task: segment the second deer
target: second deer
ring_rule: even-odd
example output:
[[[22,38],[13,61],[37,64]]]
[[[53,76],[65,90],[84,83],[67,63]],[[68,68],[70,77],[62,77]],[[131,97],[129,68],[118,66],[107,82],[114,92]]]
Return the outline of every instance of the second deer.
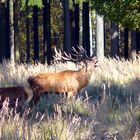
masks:
[[[93,72],[97,66],[98,65],[98,61],[95,57],[91,57],[89,58],[86,54],[85,50],[81,48],[80,48],[78,52],[75,50],[73,51],[77,52],[75,54],[74,53],[75,59],[70,56],[72,55],[67,55],[65,52],[65,56],[62,55],[60,51],[55,50],[56,56],[55,54],[55,58],[56,60],[71,61],[77,63],[77,62],[81,63],[82,62],[84,64],[82,68],[78,70],[66,70],[61,72],[55,73],[41,73],[37,75],[33,76],[30,76],[28,79],[30,86],[34,93],[34,95],[40,97],[42,93],[47,92],[56,92],[61,94],[62,93],[67,93],[67,96],[70,97],[75,95],[81,90],[89,84],[90,78]]]
[[[33,97],[33,93],[31,89],[24,87],[2,87],[4,88],[0,88],[0,109],[5,99],[8,99],[9,101],[9,105],[14,107],[17,99],[18,99],[18,101],[19,105],[23,107],[24,105],[28,105],[30,101],[31,101]]]

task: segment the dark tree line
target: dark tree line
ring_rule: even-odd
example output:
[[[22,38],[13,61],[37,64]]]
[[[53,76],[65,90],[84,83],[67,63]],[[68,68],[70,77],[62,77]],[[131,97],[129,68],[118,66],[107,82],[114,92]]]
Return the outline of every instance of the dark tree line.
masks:
[[[53,58],[52,38],[51,15],[51,0],[42,0],[42,8],[38,7],[38,5],[32,5],[34,6],[29,5],[29,0],[25,0],[25,9],[20,13],[24,14],[25,20],[25,42],[26,54],[25,53],[26,60],[24,60],[28,63],[33,62],[31,61],[44,63],[46,62],[50,65]],[[122,56],[126,59],[128,59],[130,55],[130,52],[132,49],[132,56],[134,60],[140,50],[140,35],[139,31],[131,31],[128,27],[124,27],[122,32],[121,28],[117,23],[113,21],[109,24],[105,21],[103,21],[103,16],[97,13],[96,20],[96,37],[95,41],[96,41],[97,56],[104,56],[104,50],[109,46],[106,39],[110,40],[110,56],[117,58],[118,56]],[[80,44],[87,51],[87,55],[90,56],[91,55],[90,36],[90,16],[89,18],[90,10],[90,5],[89,1],[82,2],[82,19],[80,19],[80,8],[81,8],[80,4],[73,0],[73,9],[70,9],[69,0],[62,0],[63,12],[63,17],[62,21],[64,25],[63,34],[64,37],[63,42],[63,49],[66,53],[70,53],[73,45],[77,51]],[[20,52],[19,49],[21,48],[18,42],[19,38],[18,33],[18,25],[19,27],[18,18],[19,15],[16,8],[21,1],[15,0],[14,4],[12,0],[6,0],[6,3],[0,3],[0,62],[4,59],[10,59],[14,60],[16,56],[16,52]],[[41,20],[42,23],[42,33],[40,38],[40,31],[39,24]],[[82,42],[80,42],[80,28],[82,25]],[[108,32],[107,29],[110,28],[110,37],[108,38],[106,37]],[[83,21],[81,26],[80,21]],[[42,17],[42,22],[40,16],[40,14]],[[32,37],[33,42],[30,41]],[[123,40],[123,46],[121,43]],[[129,43],[131,39],[131,44]],[[43,48],[41,48],[41,43]],[[56,40],[53,42],[57,42]],[[42,40],[39,39],[42,38]],[[120,48],[121,44],[123,48],[121,46]],[[39,56],[42,55],[42,57]],[[39,53],[44,53],[42,54]],[[131,46],[131,50],[130,49]]]
[[[52,55],[52,51],[51,30],[51,14],[50,10],[51,6],[51,2],[50,1],[42,0],[43,6],[43,37],[42,35],[43,41],[43,49],[44,53],[43,56],[43,60],[40,60],[40,56],[39,54],[40,50],[39,45],[39,30],[38,25],[39,20],[38,17],[39,13],[39,9],[37,5],[34,5],[32,9],[33,13],[33,24],[32,22],[33,28],[33,54],[34,54],[33,58],[34,62],[36,62],[40,61],[44,63],[47,61],[48,64],[50,64],[53,58]],[[72,41],[71,35],[74,35],[73,41],[74,43],[74,47],[78,50],[79,43],[80,17],[80,11],[79,4],[74,2],[73,0],[74,10],[74,20],[73,18],[74,24],[74,29],[72,33],[71,28],[71,24],[70,20],[71,18],[69,6],[69,2],[68,0],[64,0],[63,3],[64,24],[64,45],[63,50],[68,53],[72,52],[71,51],[72,45],[71,41]],[[1,35],[1,39],[0,40],[6,40],[0,43],[4,43],[0,45],[1,53],[1,62],[3,58],[7,59],[11,59],[12,54],[11,50],[10,37],[12,31],[10,29],[10,3],[9,5],[10,0],[7,0],[5,3],[1,4],[1,9],[0,18],[2,18],[2,20],[1,21],[6,23],[7,24],[2,23],[0,24],[1,30],[4,30],[5,36]],[[84,2],[83,5],[83,22],[82,20],[83,26],[83,40],[82,44],[85,49],[87,50],[87,54],[90,55],[89,34],[89,2]],[[29,0],[25,0],[25,18],[26,38],[26,62],[30,64],[31,58],[31,41],[30,43],[31,36],[31,32],[30,28],[31,24],[30,17],[29,19],[30,10],[29,3],[28,5]],[[16,20],[15,24],[18,25],[18,24],[16,17],[13,18],[16,19]],[[15,25],[14,30],[18,30]],[[15,41],[19,38],[14,37]],[[17,50],[17,44],[15,44],[16,48]],[[13,11],[14,12],[14,16],[16,16],[15,12]]]
[[[139,50],[140,46],[140,38],[139,33],[140,35],[139,31],[129,30],[128,26],[127,28],[126,26],[122,31],[117,24],[113,22],[112,24],[111,22],[111,56],[116,58],[117,57],[121,57],[121,56],[125,58],[126,59],[128,59],[130,56],[134,61],[139,53],[140,49]],[[121,44],[123,41],[123,48],[120,48],[122,44]]]

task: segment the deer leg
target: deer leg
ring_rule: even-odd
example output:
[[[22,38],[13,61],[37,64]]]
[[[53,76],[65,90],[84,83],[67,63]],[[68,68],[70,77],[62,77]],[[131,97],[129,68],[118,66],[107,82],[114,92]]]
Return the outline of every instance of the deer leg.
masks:
[[[26,104],[24,105],[29,104],[30,100],[31,101],[33,97],[33,91],[32,90],[28,88],[24,88],[27,94],[27,99],[25,103]]]
[[[70,98],[74,97],[75,93],[71,91],[70,91],[68,92],[67,93],[67,98]]]

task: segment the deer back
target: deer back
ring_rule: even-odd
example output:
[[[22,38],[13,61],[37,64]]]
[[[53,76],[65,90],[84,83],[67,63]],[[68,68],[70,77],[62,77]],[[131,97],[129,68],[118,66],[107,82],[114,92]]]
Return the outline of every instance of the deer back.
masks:
[[[67,71],[63,71],[58,73],[42,73],[35,76],[32,76],[28,78],[28,83],[29,81],[30,86],[35,93],[39,94],[47,91],[48,92],[52,91],[62,93],[66,92],[73,89],[73,90],[77,89],[78,84],[76,83],[78,83],[76,78],[77,74],[76,75],[77,71],[75,74],[75,71],[70,71],[71,70]]]

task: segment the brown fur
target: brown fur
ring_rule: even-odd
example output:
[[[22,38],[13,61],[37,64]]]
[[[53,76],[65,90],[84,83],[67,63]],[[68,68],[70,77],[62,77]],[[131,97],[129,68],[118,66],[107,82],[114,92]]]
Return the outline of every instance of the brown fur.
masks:
[[[96,66],[97,62],[97,60],[93,59],[95,60],[89,61],[87,62],[87,66],[85,66],[79,70],[78,71],[68,70],[57,73],[41,73],[35,76],[30,76],[28,79],[29,84],[35,95],[36,96],[40,97],[41,94],[45,92],[52,92],[50,91],[61,93],[67,93],[68,97],[73,96],[77,93],[82,89],[88,85],[91,75]]]
[[[1,106],[3,102],[7,97],[9,100],[10,105],[12,105],[12,107],[15,103],[18,98],[19,104],[21,103],[23,106],[23,102],[24,104],[27,99],[28,101],[29,92],[28,94],[28,89],[23,87],[3,87],[5,88],[0,88],[0,104]]]

